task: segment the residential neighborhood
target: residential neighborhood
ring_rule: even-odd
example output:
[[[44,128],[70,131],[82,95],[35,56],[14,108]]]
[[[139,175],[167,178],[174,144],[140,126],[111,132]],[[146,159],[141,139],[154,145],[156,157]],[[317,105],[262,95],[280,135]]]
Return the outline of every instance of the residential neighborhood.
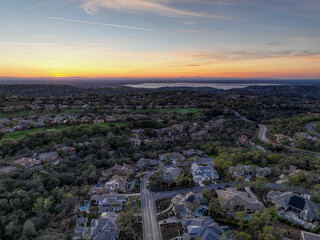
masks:
[[[318,239],[320,226],[320,174],[318,166],[319,156],[302,143],[305,139],[294,140],[296,135],[277,135],[278,139],[273,139],[272,134],[279,131],[270,119],[262,123],[269,126],[264,139],[261,131],[266,130],[258,124],[246,104],[267,108],[267,101],[259,95],[252,97],[239,93],[227,92],[222,95],[214,95],[203,92],[178,90],[171,95],[172,91],[147,92],[113,95],[58,96],[54,98],[43,96],[0,96],[5,102],[0,107],[4,112],[0,121],[1,140],[0,147],[0,187],[2,191],[0,198],[0,213],[5,213],[0,220],[0,239],[42,240],[51,239],[105,240],[215,240],[285,240]],[[251,116],[251,120],[236,114],[233,106],[240,98],[245,104],[241,113]],[[284,136],[291,136],[295,145],[290,145]],[[296,131],[303,132],[300,125]],[[301,149],[296,146],[305,146],[305,150]]]

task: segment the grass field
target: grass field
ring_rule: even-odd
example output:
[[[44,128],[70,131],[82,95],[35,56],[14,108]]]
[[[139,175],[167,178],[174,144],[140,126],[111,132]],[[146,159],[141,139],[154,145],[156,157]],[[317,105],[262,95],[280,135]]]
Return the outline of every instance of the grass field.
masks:
[[[69,126],[61,125],[60,126],[48,128],[40,127],[42,128],[36,128],[19,131],[14,132],[5,134],[4,138],[2,139],[9,138],[13,139],[17,141],[24,138],[27,134],[34,134],[43,131],[60,131],[68,127]],[[121,126],[128,126],[129,123],[125,122],[119,122],[115,123],[100,123],[96,125],[99,125],[107,127],[111,124],[113,124],[120,127]],[[90,124],[91,126],[94,124]]]
[[[130,124],[127,122],[118,122],[114,123],[100,123],[96,125],[99,125],[108,127],[109,125],[114,124],[114,125],[119,127],[123,126],[127,126]]]
[[[45,115],[44,112],[45,111],[39,110],[19,110],[21,111],[17,111],[8,113],[0,113],[0,118],[6,118],[17,117],[21,117],[27,115],[34,115],[36,116]],[[69,113],[71,114],[83,112],[83,110],[81,109],[63,109],[59,111],[56,110],[48,112],[50,113],[48,114],[62,114]]]
[[[6,107],[15,106],[27,105],[31,103],[28,101],[8,101],[7,102],[3,102],[0,104]]]
[[[38,116],[42,114],[42,111],[38,110],[20,110],[22,111],[18,111],[7,113],[0,113],[0,118],[9,118],[18,117],[26,115],[34,115]]]
[[[175,113],[185,114],[192,113],[194,114],[199,112],[203,110],[204,109],[198,108],[180,108],[178,109],[130,109],[129,112],[139,113],[146,112],[156,112],[171,113]]]
[[[54,131],[59,131],[66,128],[68,126],[56,126],[58,127],[46,128],[37,128],[29,129],[21,131],[11,132],[13,133],[8,133],[2,138],[9,138],[13,139],[17,141],[23,138],[28,134],[34,134],[43,131],[51,131],[56,130]]]

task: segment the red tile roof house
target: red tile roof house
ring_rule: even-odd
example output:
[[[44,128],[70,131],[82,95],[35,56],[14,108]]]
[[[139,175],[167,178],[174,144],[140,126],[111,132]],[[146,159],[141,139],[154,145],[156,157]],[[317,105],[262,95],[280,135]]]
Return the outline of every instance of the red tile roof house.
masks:
[[[21,158],[17,160],[16,159],[15,163],[20,166],[22,166],[26,168],[30,168],[41,164],[41,161],[36,159],[30,158]]]
[[[110,192],[119,191],[125,192],[126,191],[128,186],[127,177],[123,176],[119,176],[115,175],[109,181],[105,183],[104,188],[108,191]]]
[[[132,173],[136,171],[137,169],[136,167],[132,165],[126,164],[121,165],[115,164],[115,166],[113,168],[106,170],[102,172],[102,175],[108,177],[106,176],[117,175],[127,175]]]

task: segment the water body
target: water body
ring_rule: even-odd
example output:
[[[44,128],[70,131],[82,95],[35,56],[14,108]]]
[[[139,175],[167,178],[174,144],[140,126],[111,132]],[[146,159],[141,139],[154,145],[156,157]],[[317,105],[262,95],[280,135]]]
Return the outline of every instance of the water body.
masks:
[[[124,85],[128,87],[138,88],[142,88],[153,89],[165,87],[208,87],[227,90],[237,88],[243,88],[249,86],[266,86],[279,85],[283,85],[283,84],[263,83],[189,83],[178,82],[174,83],[150,83],[132,84]]]

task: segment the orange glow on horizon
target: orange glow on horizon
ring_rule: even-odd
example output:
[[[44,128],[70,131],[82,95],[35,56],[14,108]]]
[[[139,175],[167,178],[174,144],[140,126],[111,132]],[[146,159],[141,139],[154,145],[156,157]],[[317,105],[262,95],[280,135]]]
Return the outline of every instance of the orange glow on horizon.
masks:
[[[234,78],[307,78],[313,79],[320,78],[320,55],[308,56],[298,56],[271,58],[243,59],[233,59],[234,55],[230,56],[226,55],[217,59],[208,54],[201,52],[190,53],[186,54],[179,52],[132,52],[116,50],[107,50],[97,47],[85,49],[81,48],[67,48],[50,46],[45,49],[33,47],[25,48],[18,47],[12,48],[4,48],[2,52],[4,57],[0,60],[0,77],[40,78],[51,77],[57,78],[72,77],[97,78],[111,77],[153,78],[207,77]]]

